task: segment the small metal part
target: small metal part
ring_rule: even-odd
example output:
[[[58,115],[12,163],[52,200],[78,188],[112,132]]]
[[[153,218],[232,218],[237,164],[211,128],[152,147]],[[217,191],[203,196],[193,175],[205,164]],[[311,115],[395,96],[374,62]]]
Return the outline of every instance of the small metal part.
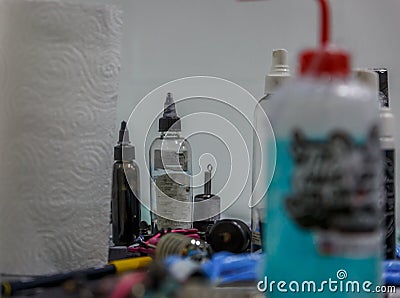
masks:
[[[210,195],[211,193],[211,182],[212,170],[213,168],[211,164],[210,163],[207,167],[207,171],[205,171],[204,190],[204,194]]]
[[[213,167],[210,163],[207,166],[207,171],[204,172],[204,193],[195,196],[194,200],[195,204],[194,212],[194,221],[193,226],[203,233],[207,231],[208,227],[212,225],[219,219],[220,207],[220,198],[217,196],[212,194],[211,189],[212,173]],[[197,205],[196,203],[201,203]]]

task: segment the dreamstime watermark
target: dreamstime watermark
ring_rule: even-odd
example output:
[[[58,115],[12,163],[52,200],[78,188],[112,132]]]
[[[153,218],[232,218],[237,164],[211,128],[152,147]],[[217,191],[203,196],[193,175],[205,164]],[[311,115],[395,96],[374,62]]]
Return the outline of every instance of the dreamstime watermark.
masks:
[[[283,280],[277,281],[268,279],[265,275],[264,280],[258,281],[257,288],[260,292],[303,293],[320,293],[324,292],[341,293],[396,293],[396,286],[375,285],[370,281],[361,281],[348,279],[347,270],[341,269],[336,272],[336,277],[321,281],[318,282],[310,280],[298,281],[293,280],[288,282]]]

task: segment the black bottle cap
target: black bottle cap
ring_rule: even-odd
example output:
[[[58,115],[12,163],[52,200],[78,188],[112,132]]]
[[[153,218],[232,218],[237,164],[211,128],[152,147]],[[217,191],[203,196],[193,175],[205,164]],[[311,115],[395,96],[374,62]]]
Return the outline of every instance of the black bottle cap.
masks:
[[[174,101],[171,93],[168,93],[164,105],[164,110],[163,115],[159,120],[159,132],[176,131],[181,131],[181,124],[180,119],[177,115]]]
[[[124,161],[129,161],[135,159],[135,147],[131,145],[129,138],[129,132],[127,128],[126,127],[127,123],[124,121],[121,122],[121,127],[119,133],[119,139],[117,144],[114,148],[114,160],[119,161],[126,160]]]

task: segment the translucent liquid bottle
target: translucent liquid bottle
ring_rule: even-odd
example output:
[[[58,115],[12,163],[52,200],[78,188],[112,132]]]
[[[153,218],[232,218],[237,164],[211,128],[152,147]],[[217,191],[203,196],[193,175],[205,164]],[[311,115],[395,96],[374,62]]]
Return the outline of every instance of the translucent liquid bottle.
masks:
[[[355,81],[349,80],[349,57],[345,52],[325,47],[318,50],[306,52],[302,55],[300,77],[280,90],[269,107],[270,117],[276,140],[277,158],[274,176],[267,193],[267,214],[268,222],[264,236],[268,237],[265,247],[267,256],[265,274],[269,280],[293,282],[311,281],[322,292],[308,291],[283,293],[278,291],[268,292],[269,298],[293,296],[300,297],[380,297],[368,291],[379,285],[381,276],[381,211],[379,201],[382,179],[382,167],[378,128],[378,103],[375,96],[369,89]],[[353,281],[360,285],[360,292],[345,290]],[[329,287],[329,280],[333,280],[338,287]],[[364,290],[365,284],[370,289]]]
[[[193,200],[191,183],[192,161],[190,144],[185,139],[180,137],[181,125],[180,119],[177,115],[171,93],[168,93],[164,106],[164,112],[163,117],[159,119],[159,127],[160,137],[154,140],[150,148],[151,199],[152,221],[153,229],[170,228],[188,228],[192,227],[193,215]]]
[[[286,80],[290,78],[290,71],[287,62],[287,51],[284,49],[278,49],[272,51],[272,64],[270,73],[266,76],[265,87],[265,95],[258,103],[255,109],[254,118],[254,123],[255,129],[253,137],[253,151],[252,174],[252,207],[251,211],[252,215],[251,219],[252,239],[251,249],[253,252],[261,249],[262,222],[265,224],[266,191],[268,187],[269,177],[267,173],[268,150],[267,145],[268,136],[272,133],[268,117],[268,106],[271,98],[276,90],[281,87]]]

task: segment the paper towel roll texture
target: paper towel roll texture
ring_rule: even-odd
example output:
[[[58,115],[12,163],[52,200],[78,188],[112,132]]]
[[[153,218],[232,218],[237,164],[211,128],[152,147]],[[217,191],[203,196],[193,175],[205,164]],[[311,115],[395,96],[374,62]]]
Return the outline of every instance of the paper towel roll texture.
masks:
[[[0,273],[29,275],[49,273],[97,265],[106,262],[108,243],[111,171],[117,96],[122,24],[120,11],[112,6],[102,5],[74,4],[62,1],[1,0],[0,5]]]

